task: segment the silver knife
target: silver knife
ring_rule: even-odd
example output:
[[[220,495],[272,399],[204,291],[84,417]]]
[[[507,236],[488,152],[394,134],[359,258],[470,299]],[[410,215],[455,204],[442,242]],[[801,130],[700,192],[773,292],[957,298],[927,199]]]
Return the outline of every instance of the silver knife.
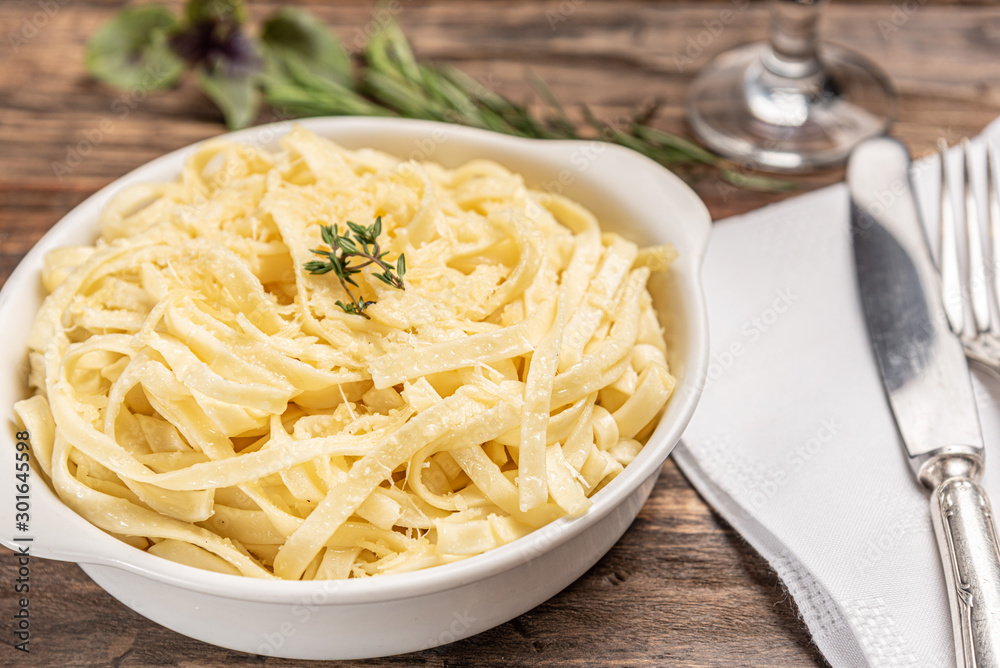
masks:
[[[978,483],[984,467],[984,446],[963,345],[950,329],[941,297],[940,283],[931,259],[909,179],[910,157],[900,142],[884,137],[866,141],[853,150],[846,173],[851,197],[851,230],[862,304],[883,383],[911,468],[921,483],[931,491],[931,513],[950,598],[958,665],[964,668],[1000,667],[1000,553],[991,508],[984,489]]]

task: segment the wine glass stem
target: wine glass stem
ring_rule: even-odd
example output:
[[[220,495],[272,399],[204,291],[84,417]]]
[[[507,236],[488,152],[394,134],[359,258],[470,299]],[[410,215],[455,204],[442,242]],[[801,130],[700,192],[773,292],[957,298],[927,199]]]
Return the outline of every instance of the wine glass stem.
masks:
[[[771,48],[764,56],[764,66],[778,76],[790,78],[804,78],[815,74],[823,68],[817,56],[818,44],[818,26],[825,0],[770,0],[770,30],[769,43]]]

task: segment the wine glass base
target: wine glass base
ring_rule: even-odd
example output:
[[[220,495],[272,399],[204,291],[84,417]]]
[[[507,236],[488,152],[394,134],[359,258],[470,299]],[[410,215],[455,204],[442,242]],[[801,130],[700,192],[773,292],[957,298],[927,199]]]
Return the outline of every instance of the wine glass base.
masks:
[[[860,54],[834,44],[822,43],[819,48],[819,60],[823,67],[817,73],[801,78],[780,77],[762,65],[770,50],[769,44],[761,42],[743,46],[719,55],[702,70],[691,85],[687,103],[688,120],[694,134],[711,150],[754,169],[781,172],[799,172],[843,164],[854,146],[868,138],[882,134],[888,129],[896,113],[896,95],[887,77],[878,66]]]

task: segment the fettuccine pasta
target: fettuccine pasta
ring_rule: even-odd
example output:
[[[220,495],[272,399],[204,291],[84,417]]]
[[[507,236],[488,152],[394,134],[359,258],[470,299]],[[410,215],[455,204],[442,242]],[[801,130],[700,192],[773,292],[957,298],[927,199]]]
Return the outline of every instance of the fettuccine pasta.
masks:
[[[665,270],[673,256],[672,247],[644,248],[600,229],[593,215],[571,200],[527,188],[521,177],[492,162],[477,159],[453,170],[366,150],[350,151],[298,127],[285,136],[277,153],[225,141],[208,142],[190,157],[177,182],[136,185],[121,192],[103,212],[96,245],[57,249],[46,257],[42,280],[49,292],[29,336],[32,396],[14,408],[31,437],[34,459],[65,503],[88,521],[141,550],[201,568],[259,578],[336,579],[407,571],[452,562],[507,543],[564,515],[579,516],[591,506],[591,498],[638,454],[676,384],[667,367],[665,342],[645,284],[651,270]],[[405,289],[385,285],[365,270],[356,279],[370,318],[346,312],[335,304],[347,295],[333,274],[315,275],[302,268],[322,245],[320,226],[371,221],[383,220],[379,244],[394,257],[406,254]]]

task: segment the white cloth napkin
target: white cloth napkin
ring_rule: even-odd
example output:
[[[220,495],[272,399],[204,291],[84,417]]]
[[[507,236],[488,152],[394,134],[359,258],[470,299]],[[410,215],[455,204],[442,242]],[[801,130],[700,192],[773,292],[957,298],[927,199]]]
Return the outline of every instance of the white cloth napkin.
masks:
[[[878,374],[859,301],[849,230],[848,196],[845,184],[840,184],[716,224],[706,259],[703,279],[708,296],[712,353],[709,378],[699,407],[673,458],[703,497],[768,560],[792,595],[818,647],[833,667],[952,667],[955,663],[950,617],[943,573],[930,520],[928,495],[910,473]],[[996,509],[1000,504],[1000,382],[975,372],[973,378],[988,455],[984,484]],[[936,209],[937,160],[926,160],[915,168],[922,204]],[[985,130],[982,137],[1000,138],[999,120]]]

